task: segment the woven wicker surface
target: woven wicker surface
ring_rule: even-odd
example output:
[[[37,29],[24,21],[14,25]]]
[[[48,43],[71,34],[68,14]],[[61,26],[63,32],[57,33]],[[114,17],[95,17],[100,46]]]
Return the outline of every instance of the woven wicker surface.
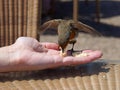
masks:
[[[0,0],[0,46],[10,45],[10,44],[14,43],[17,38],[21,36],[28,36],[32,37],[37,38],[37,33],[38,27],[40,23],[41,15],[41,0]]]
[[[79,66],[66,67],[54,69],[45,70],[41,71],[25,72],[16,72],[4,73],[0,73],[0,90],[27,90],[25,89],[32,90],[120,90],[120,65],[108,65],[104,63],[100,63],[94,62],[92,63]]]

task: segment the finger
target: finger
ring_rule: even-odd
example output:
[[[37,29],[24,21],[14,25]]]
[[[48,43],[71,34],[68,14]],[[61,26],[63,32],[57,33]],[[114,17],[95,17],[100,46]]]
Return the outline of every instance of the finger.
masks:
[[[89,51],[91,52],[87,52],[87,56],[75,57],[69,56],[64,58],[63,60],[63,64],[66,65],[75,65],[88,63],[93,61],[101,57],[102,56],[102,52],[100,51]]]
[[[81,52],[86,53],[93,52],[93,50],[86,49],[88,50],[84,50]]]
[[[33,49],[38,52],[47,52],[49,50],[43,46],[43,45],[39,43],[35,43]]]
[[[43,42],[45,43],[41,43],[45,48],[52,49],[59,50],[59,45],[55,43]]]

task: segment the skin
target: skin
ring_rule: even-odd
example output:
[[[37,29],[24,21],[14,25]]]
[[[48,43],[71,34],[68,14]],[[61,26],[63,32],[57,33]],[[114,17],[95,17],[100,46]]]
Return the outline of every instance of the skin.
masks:
[[[41,70],[45,69],[58,67],[62,66],[73,65],[78,65],[88,63],[93,61],[101,57],[102,56],[102,52],[98,50],[94,51],[90,50],[84,50],[82,51],[88,53],[88,56],[78,57],[69,56],[63,57],[60,55],[59,46],[59,45],[55,43],[43,42],[38,42],[36,39],[28,37],[21,37],[17,39],[15,43],[9,46],[4,47],[0,48],[0,72],[18,71],[35,70]]]

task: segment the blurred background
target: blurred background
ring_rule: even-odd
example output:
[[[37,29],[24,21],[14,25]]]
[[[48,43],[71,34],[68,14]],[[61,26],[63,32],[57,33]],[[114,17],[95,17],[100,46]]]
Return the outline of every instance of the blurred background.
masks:
[[[104,36],[102,37],[94,37],[88,34],[79,32],[79,36],[77,39],[77,43],[75,44],[75,48],[76,50],[91,49],[95,50],[97,49],[102,51],[103,55],[102,59],[105,59],[120,60],[120,32],[120,0],[0,0],[0,47],[3,46],[9,45],[14,43],[17,38],[21,36],[27,36],[39,39],[39,29],[40,25],[49,20],[56,19],[71,19],[78,20],[94,28]],[[39,41],[57,42],[57,30],[49,30],[51,29],[47,30],[42,34],[40,38],[41,40]],[[68,45],[68,49],[72,48]]]
[[[17,38],[23,36],[27,36],[35,38],[39,40],[39,29],[40,25],[49,20],[56,19],[71,19],[78,20],[94,28],[104,36],[100,37],[94,37],[86,33],[83,33],[79,32],[79,35],[77,39],[77,43],[75,45],[75,50],[85,50],[83,49],[101,50],[103,53],[103,57],[100,59],[107,60],[120,60],[120,0],[0,0],[0,47],[8,45],[13,44]],[[82,65],[75,67],[70,66],[65,68],[55,69],[42,70],[33,72],[25,72],[21,73],[21,72],[0,73],[0,89],[3,90],[27,90],[25,89],[32,90],[59,90],[80,90],[76,88],[79,88],[83,90],[120,90],[120,66],[119,64],[115,65],[107,64],[100,62],[98,63],[94,62],[88,64]],[[57,43],[58,34],[57,36],[57,30],[52,30],[50,29],[46,31],[40,36],[40,41],[43,42],[53,42]],[[69,45],[67,49],[71,49],[71,45],[70,47]]]
[[[86,49],[100,50],[103,52],[103,56],[102,59],[119,60],[120,60],[120,21],[120,0],[79,0],[77,1],[78,5],[78,12],[77,19],[82,22],[86,24],[91,26],[101,33],[102,33],[103,37],[94,37],[88,34],[82,33],[80,31],[79,36],[77,39],[77,42],[75,46],[76,51],[77,50]],[[74,19],[74,6],[73,2],[77,0],[43,0],[42,13],[42,23],[52,19]],[[46,30],[41,36],[41,41],[56,42],[57,44],[57,31],[53,30]],[[70,46],[67,47],[70,48]]]

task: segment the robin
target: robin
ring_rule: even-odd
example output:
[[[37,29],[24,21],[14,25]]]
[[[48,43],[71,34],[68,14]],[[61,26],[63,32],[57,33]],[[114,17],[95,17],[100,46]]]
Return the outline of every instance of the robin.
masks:
[[[62,51],[63,54],[64,52],[64,51],[68,44],[72,44],[72,49],[71,49],[73,52],[74,45],[76,42],[76,38],[78,35],[79,31],[83,31],[94,35],[100,35],[98,36],[102,35],[93,28],[87,25],[82,23],[82,22],[71,20],[53,19],[55,20],[51,20],[46,22],[41,26],[40,30],[43,31],[49,29],[47,28],[57,29],[58,31],[58,43]]]

